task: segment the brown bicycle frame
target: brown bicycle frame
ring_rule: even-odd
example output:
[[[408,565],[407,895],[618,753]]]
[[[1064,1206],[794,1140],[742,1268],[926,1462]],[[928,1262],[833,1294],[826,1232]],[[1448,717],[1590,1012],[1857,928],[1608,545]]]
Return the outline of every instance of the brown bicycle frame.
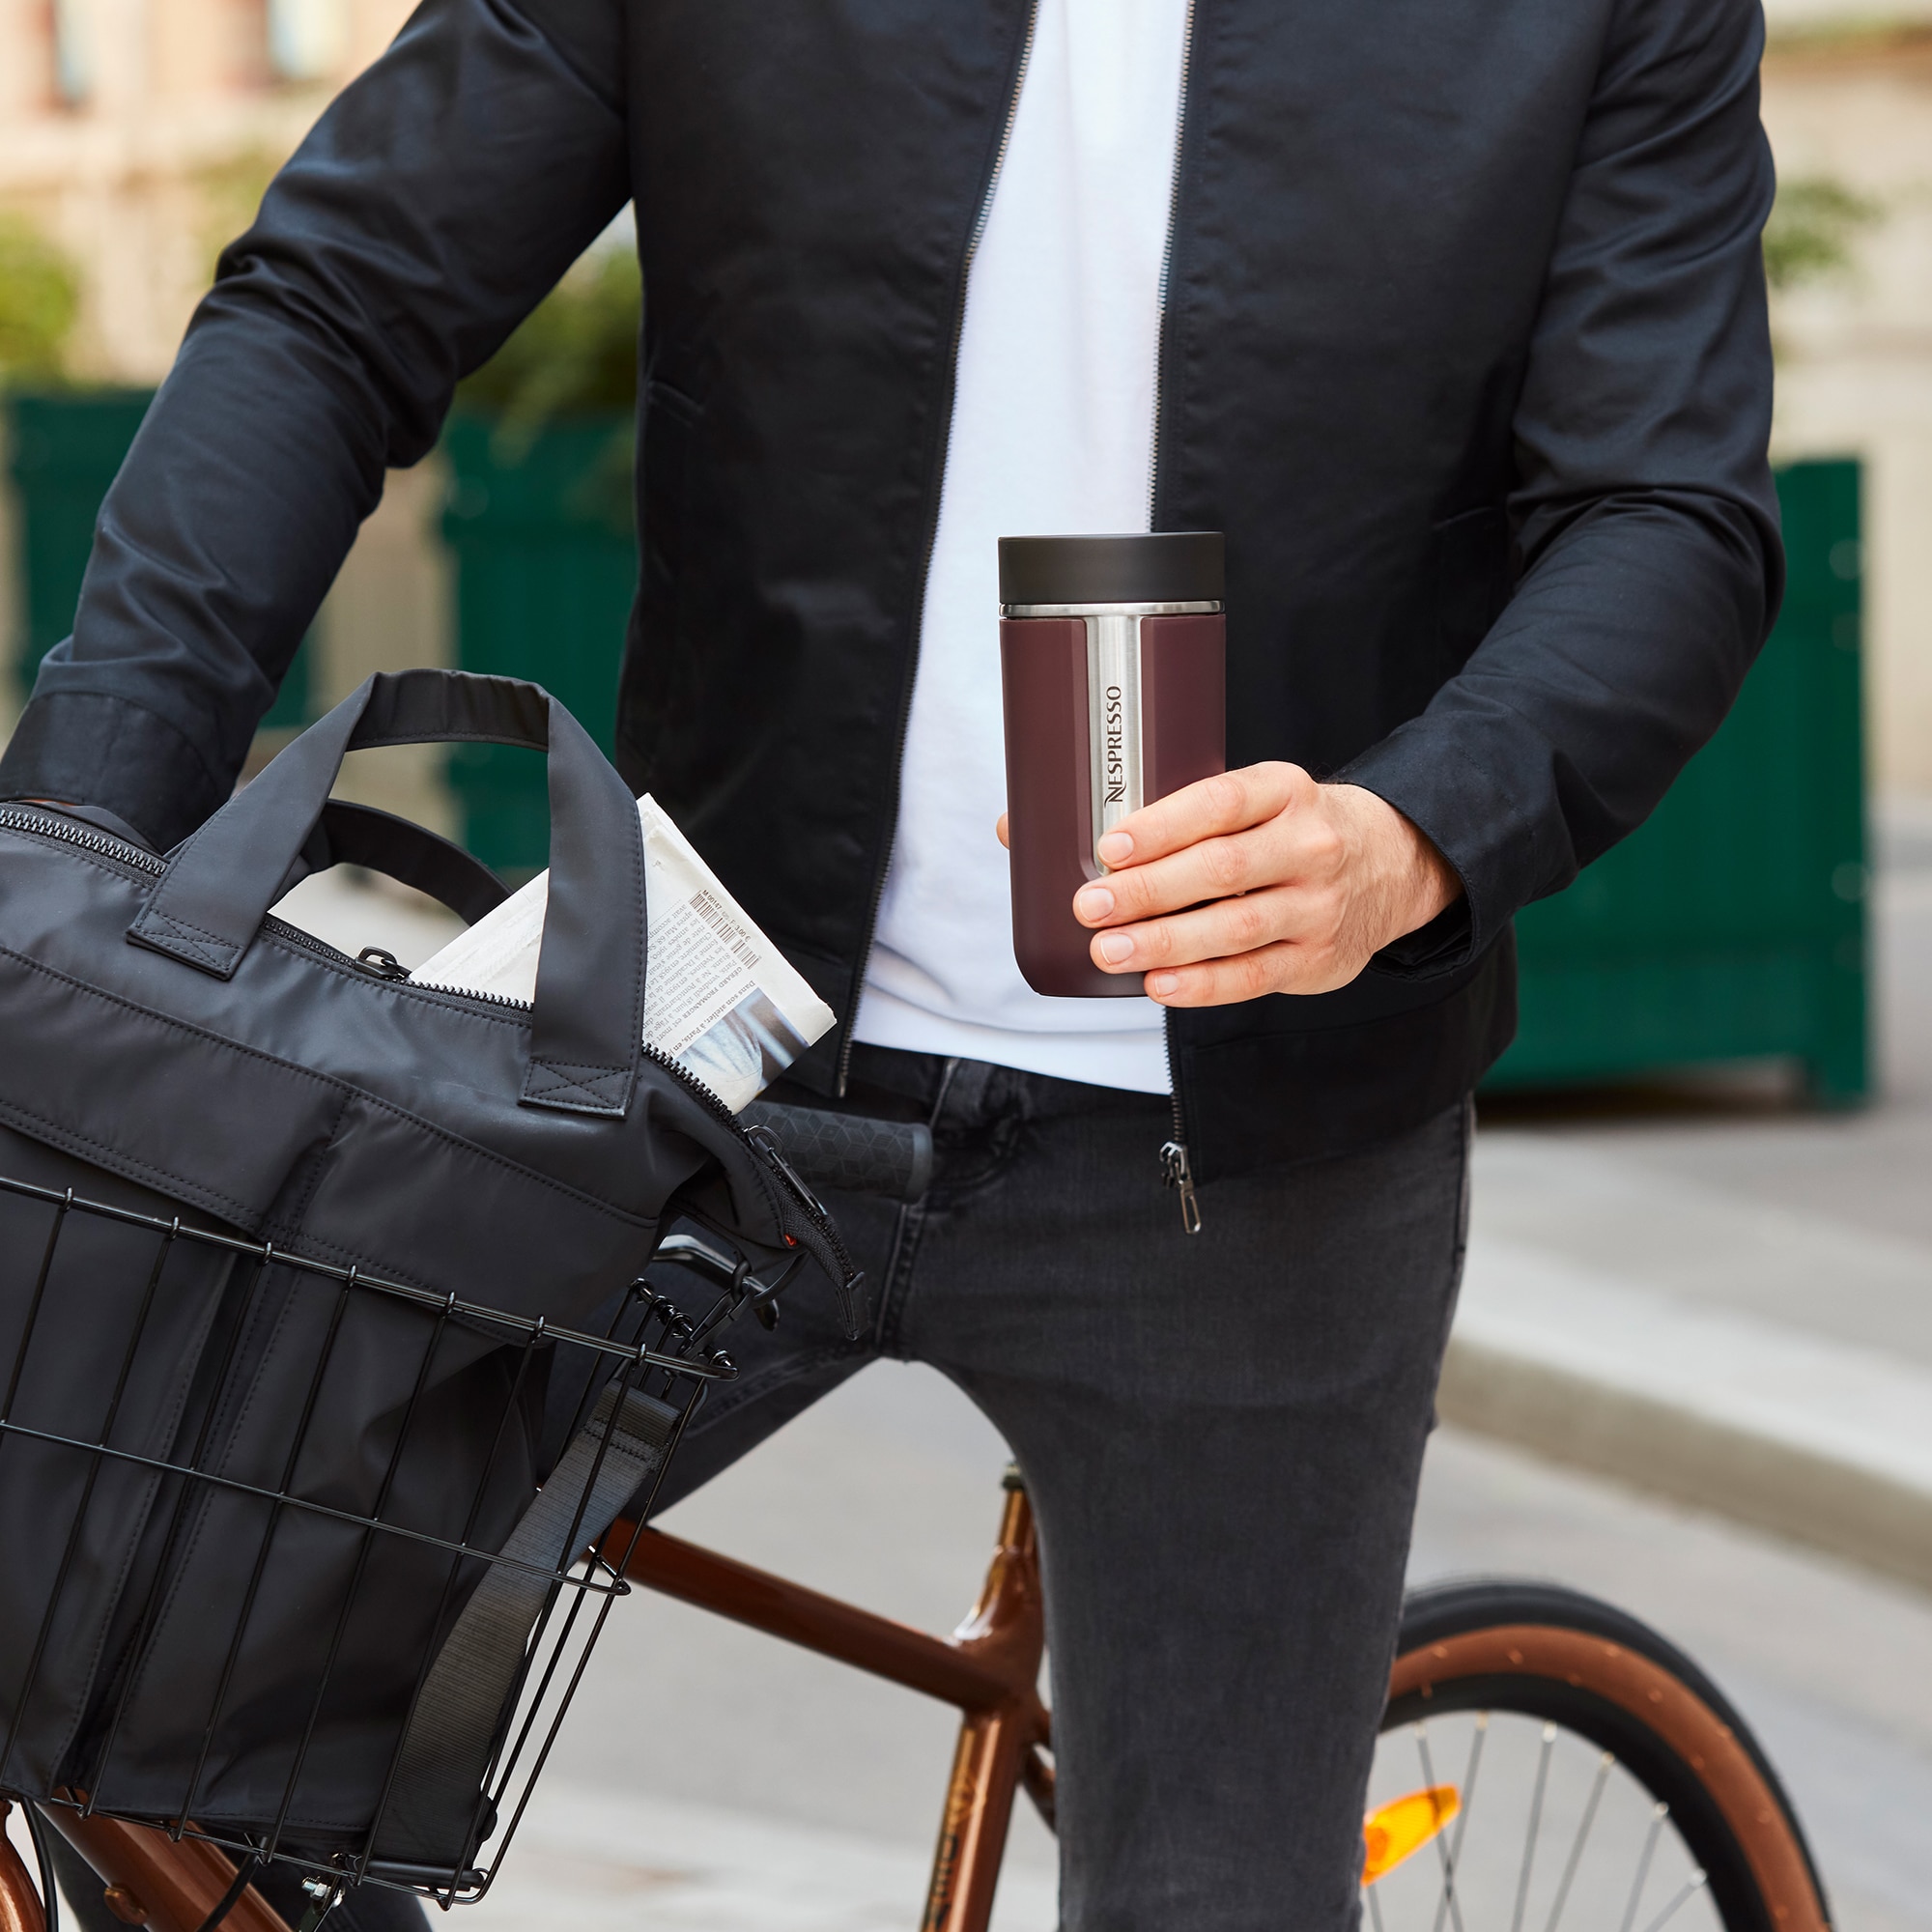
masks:
[[[625,1575],[647,1587],[953,1705],[962,1715],[921,1932],[986,1932],[1016,1789],[1023,1784],[1050,1824],[1053,1816],[1053,1771],[1043,1754],[1050,1742],[1050,1719],[1037,1689],[1045,1639],[1037,1535],[1029,1500],[1017,1477],[1011,1475],[993,1560],[976,1605],[949,1638],[939,1638],[648,1528],[638,1533]],[[621,1522],[612,1533],[612,1547],[620,1547],[630,1532]]]

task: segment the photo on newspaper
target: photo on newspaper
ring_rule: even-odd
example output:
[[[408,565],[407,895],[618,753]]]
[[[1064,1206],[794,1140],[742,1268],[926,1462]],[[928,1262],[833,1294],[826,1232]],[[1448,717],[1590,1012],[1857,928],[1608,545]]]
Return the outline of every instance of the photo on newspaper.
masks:
[[[648,793],[638,801],[644,838],[648,936],[645,1041],[712,1090],[734,1112],[739,1111],[832,1027],[836,1016],[744,912]],[[410,975],[414,983],[526,1000],[533,998],[548,892],[548,872],[536,877]]]

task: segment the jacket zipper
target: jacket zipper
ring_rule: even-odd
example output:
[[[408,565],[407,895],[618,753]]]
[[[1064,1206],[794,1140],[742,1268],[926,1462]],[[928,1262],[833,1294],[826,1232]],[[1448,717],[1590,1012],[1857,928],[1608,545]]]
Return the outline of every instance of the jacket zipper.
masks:
[[[1188,0],[1184,17],[1179,101],[1167,223],[1158,285],[1159,318],[1154,377],[1149,492],[1149,528],[1154,529],[1161,429],[1162,355],[1167,322],[1168,297],[1181,193],[1182,156],[1197,0]],[[1190,1236],[1200,1233],[1202,1221],[1187,1142],[1186,1124],[1175,1069],[1176,1058],[1175,1021],[1172,1009],[1163,1009],[1163,1036],[1170,1084],[1173,1136],[1162,1146],[1159,1155],[1164,1184],[1178,1191],[1184,1231]]]
[[[962,263],[947,357],[948,449],[952,416],[956,391],[956,360],[962,334],[971,270],[989,218],[993,198],[1010,141],[1037,24],[1038,0],[1029,0],[1026,25],[1000,139]],[[923,546],[918,605],[914,613],[910,658],[898,707],[893,764],[895,780],[891,820],[895,831],[904,746],[918,668],[924,601],[938,521],[939,492],[935,490]],[[862,946],[855,964],[849,1009],[842,1029],[836,1076],[836,1095],[844,1097],[848,1084],[857,1017],[893,847],[890,838],[874,873]],[[939,479],[943,490],[945,468],[943,460]]]
[[[850,1283],[858,1272],[829,1214],[790,1167],[768,1135],[750,1132],[712,1089],[662,1050],[646,1041],[641,1043],[644,1056],[668,1071],[739,1137],[800,1208],[834,1253]],[[130,870],[158,878],[166,872],[165,863],[149,852],[52,813],[30,812],[0,806],[0,828],[59,839],[107,859]],[[262,930],[334,963],[348,967],[381,983],[409,983],[417,989],[526,1013],[532,1011],[531,1002],[499,994],[404,980],[400,982],[384,968],[351,956],[306,931],[271,915],[264,920]]]
[[[1164,1185],[1178,1190],[1184,1232],[1191,1236],[1201,1232],[1202,1220],[1185,1134],[1185,1125],[1175,1067],[1172,1011],[1164,1011],[1164,1039],[1170,1082],[1170,1097],[1173,1136],[1159,1150]]]

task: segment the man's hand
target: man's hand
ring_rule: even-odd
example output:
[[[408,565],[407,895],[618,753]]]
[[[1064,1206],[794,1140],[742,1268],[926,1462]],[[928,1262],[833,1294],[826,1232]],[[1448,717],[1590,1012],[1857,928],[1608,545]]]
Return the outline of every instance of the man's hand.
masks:
[[[1110,875],[1080,890],[1072,904],[1079,923],[1097,929],[1091,950],[1094,964],[1111,973],[1143,973],[1148,996],[1174,1008],[1230,1004],[1272,992],[1315,995],[1354,980],[1376,952],[1433,919],[1462,895],[1461,881],[1438,851],[1413,824],[1374,793],[1347,784],[1320,784],[1299,767],[1271,761],[1200,781],[1132,813],[1098,843]]]

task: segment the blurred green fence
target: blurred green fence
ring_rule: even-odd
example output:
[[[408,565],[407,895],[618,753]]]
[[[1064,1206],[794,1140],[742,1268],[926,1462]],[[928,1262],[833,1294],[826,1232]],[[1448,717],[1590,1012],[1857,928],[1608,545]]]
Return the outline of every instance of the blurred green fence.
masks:
[[[1613,1079],[1693,1064],[1785,1056],[1802,1063],[1813,1096],[1832,1104],[1854,1100],[1867,1092],[1866,892],[1861,753],[1860,466],[1847,461],[1796,463],[1778,473],[1790,585],[1778,622],[1728,720],[1686,770],[1648,822],[1554,897],[1526,908],[1517,921],[1521,971],[1521,1031],[1490,1081],[1492,1088],[1567,1085]]]
[[[486,417],[457,414],[443,438],[452,479],[441,529],[456,560],[457,662],[463,669],[532,679],[560,698],[608,753],[612,753],[619,666],[638,578],[631,480],[632,426],[621,414],[567,421],[514,440]],[[451,749],[449,771],[469,847],[505,876],[526,876],[545,866],[548,841],[546,768],[540,753],[479,744]]]

